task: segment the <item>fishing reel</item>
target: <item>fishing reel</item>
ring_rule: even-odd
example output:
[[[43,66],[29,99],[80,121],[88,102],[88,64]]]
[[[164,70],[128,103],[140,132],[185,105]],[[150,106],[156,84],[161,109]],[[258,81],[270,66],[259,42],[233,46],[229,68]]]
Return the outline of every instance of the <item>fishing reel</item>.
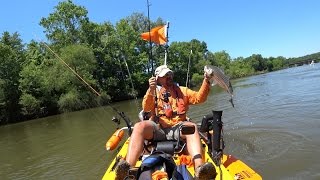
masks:
[[[114,122],[119,126],[121,122],[120,123],[120,119],[114,116],[112,118],[113,123]]]
[[[118,127],[121,123],[121,120],[119,119],[123,119],[125,122],[128,129],[128,131],[129,137],[132,133],[132,123],[130,119],[126,116],[124,112],[121,112],[111,106],[117,113],[119,117],[119,118],[115,116],[112,117],[112,121],[117,124]]]

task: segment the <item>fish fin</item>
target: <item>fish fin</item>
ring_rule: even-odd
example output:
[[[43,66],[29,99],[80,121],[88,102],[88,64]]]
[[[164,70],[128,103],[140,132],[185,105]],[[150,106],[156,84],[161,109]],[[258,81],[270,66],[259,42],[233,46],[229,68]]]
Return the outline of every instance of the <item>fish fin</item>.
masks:
[[[234,109],[235,106],[234,105],[233,99],[233,95],[232,95],[229,101]]]
[[[212,78],[208,81],[210,81],[210,85],[213,86],[217,85],[217,82]]]

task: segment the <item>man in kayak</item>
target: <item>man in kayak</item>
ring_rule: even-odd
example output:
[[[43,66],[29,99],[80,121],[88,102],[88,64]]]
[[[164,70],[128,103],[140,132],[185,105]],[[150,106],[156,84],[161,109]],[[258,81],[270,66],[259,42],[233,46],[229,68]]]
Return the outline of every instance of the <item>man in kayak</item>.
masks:
[[[120,161],[116,171],[116,179],[121,180],[126,177],[130,167],[134,167],[144,148],[144,140],[177,140],[179,132],[179,128],[182,124],[187,125],[195,125],[195,133],[190,135],[183,135],[179,136],[186,141],[188,153],[190,154],[193,159],[195,170],[195,176],[199,179],[212,179],[217,174],[212,163],[204,163],[201,154],[202,150],[199,133],[196,124],[185,120],[187,120],[186,113],[190,104],[196,104],[204,102],[206,100],[209,93],[210,87],[209,77],[205,76],[199,91],[194,91],[186,87],[181,87],[173,82],[173,73],[165,64],[155,69],[155,77],[151,77],[149,80],[149,87],[143,99],[142,106],[144,112],[150,112],[153,116],[148,120],[139,122],[135,124],[133,131],[131,135],[125,162],[124,160]],[[157,86],[158,84],[162,86]]]

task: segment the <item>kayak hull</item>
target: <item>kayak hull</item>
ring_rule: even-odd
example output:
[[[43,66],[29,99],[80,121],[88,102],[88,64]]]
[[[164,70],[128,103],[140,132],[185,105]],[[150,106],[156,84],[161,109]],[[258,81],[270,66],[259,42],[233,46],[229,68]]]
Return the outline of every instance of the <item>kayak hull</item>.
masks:
[[[216,180],[221,180],[219,179],[228,180],[242,179],[255,180],[259,180],[263,178],[250,167],[240,160],[231,155],[224,154],[221,161],[221,165],[219,166],[216,165],[211,157],[208,152],[208,147],[202,139],[202,142],[204,149],[203,157],[205,162],[211,162],[215,167],[217,173]],[[117,164],[120,159],[126,157],[127,152],[130,138],[128,138],[124,144],[117,150],[119,151],[116,157],[112,161],[105,173],[102,179],[105,180],[115,179],[115,169]],[[180,154],[180,155],[176,154],[172,157],[177,165],[186,164],[187,168],[191,175],[194,175],[194,167],[190,157],[186,159],[187,155]],[[140,160],[136,163],[135,167],[139,168],[142,162]]]

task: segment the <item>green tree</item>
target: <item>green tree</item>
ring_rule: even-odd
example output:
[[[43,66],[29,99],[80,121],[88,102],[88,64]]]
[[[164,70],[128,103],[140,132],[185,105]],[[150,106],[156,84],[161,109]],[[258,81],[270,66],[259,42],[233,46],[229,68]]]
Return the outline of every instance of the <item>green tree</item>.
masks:
[[[18,32],[11,35],[7,32],[4,32],[1,38],[0,43],[0,94],[1,92],[0,99],[0,110],[1,114],[0,119],[0,123],[16,122],[20,120],[20,115],[19,100],[20,96],[19,85],[19,73],[21,70],[21,66],[25,59],[24,54],[22,41],[19,37]]]
[[[47,53],[46,49],[37,42],[33,41],[28,45],[26,51],[26,60],[20,73],[19,88],[22,93],[19,103],[21,106],[22,114],[29,119],[48,115],[57,113],[57,99],[56,95],[62,87],[57,84],[62,82],[58,81],[56,77],[60,74],[53,74],[57,72],[54,67],[55,61],[53,61]]]
[[[216,52],[213,54],[215,63],[216,63],[218,67],[219,67],[226,72],[228,71],[231,61],[230,55],[225,51],[219,51],[221,52]]]
[[[195,73],[203,72],[203,68],[204,64],[210,64],[210,62],[206,59],[206,55],[208,51],[207,46],[205,42],[201,42],[195,39],[194,39],[189,42],[172,42],[170,47],[169,50],[169,56],[168,63],[173,69],[175,73],[175,78],[177,82],[184,85],[186,82],[189,61],[190,59],[189,73],[190,77],[192,77],[191,75]],[[195,83],[191,83],[192,85]],[[193,77],[192,80],[190,81],[193,81]]]
[[[87,82],[91,87],[97,87],[95,79],[93,77],[93,73],[96,68],[96,61],[93,52],[91,48],[83,45],[71,45],[62,49],[60,58],[68,65],[66,65],[62,62],[56,67],[66,72],[61,77],[60,81],[64,82],[64,91],[60,96],[58,102],[59,108],[61,112],[65,112],[83,109],[96,106],[97,105],[93,103],[92,99],[96,99],[95,96],[89,87],[85,85],[83,81]],[[81,77],[79,77],[71,73],[72,71],[68,68],[70,68]],[[61,67],[63,63],[64,67]]]
[[[78,6],[74,4],[71,0],[66,0],[68,1],[63,1],[58,4],[55,8],[55,12],[51,13],[48,18],[42,18],[39,24],[45,28],[46,37],[55,45],[59,45],[61,47],[72,44],[77,43],[81,43],[86,39],[83,35],[83,27],[89,23],[89,18],[87,17],[88,11],[82,6]]]
[[[175,80],[176,81],[180,84],[184,84],[186,79],[187,72],[188,66],[188,61],[190,56],[191,48],[190,43],[186,42],[172,42],[170,47],[168,56],[167,65],[169,65],[174,72]],[[164,57],[163,57],[159,65],[162,64],[163,64],[164,60]],[[194,64],[194,61],[191,62]]]
[[[6,103],[5,102],[5,97],[6,99],[5,94],[4,88],[5,86],[5,81],[0,78],[0,124],[5,123],[7,121],[5,111],[6,110],[5,107]]]
[[[285,64],[285,60],[287,59],[281,56],[278,57],[274,59],[273,59],[272,63],[273,69],[271,70],[279,70],[284,68]]]
[[[276,58],[272,57],[269,57],[266,62],[267,69],[269,73],[270,72],[273,71],[273,65],[272,61]]]
[[[231,62],[229,71],[228,72],[231,78],[237,78],[246,76],[254,74],[255,70],[254,69],[251,65],[249,61],[244,61],[246,60],[242,57],[240,57],[235,59]]]
[[[263,71],[267,69],[267,65],[266,62],[263,57],[259,54],[253,54],[253,55],[247,58],[251,65],[254,69],[256,71]]]

